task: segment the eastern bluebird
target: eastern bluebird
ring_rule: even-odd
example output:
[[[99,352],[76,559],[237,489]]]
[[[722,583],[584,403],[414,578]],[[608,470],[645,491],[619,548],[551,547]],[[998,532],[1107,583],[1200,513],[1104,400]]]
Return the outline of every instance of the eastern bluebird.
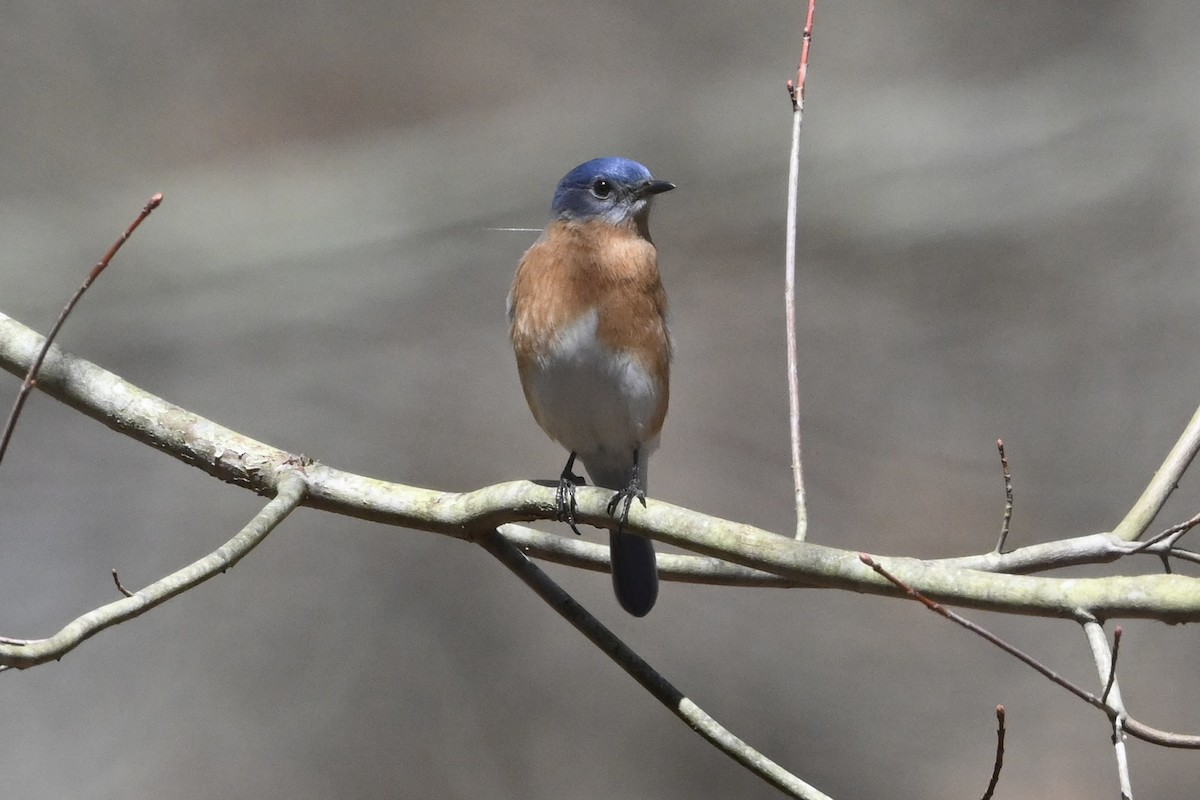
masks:
[[[560,182],[553,197],[550,223],[520,261],[507,303],[510,335],[526,400],[540,428],[571,453],[560,477],[557,497],[558,515],[578,533],[574,520],[575,486],[583,481],[572,472],[577,456],[595,485],[617,491],[607,508],[617,519],[617,529],[609,534],[613,589],[622,607],[633,616],[645,616],[655,604],[659,587],[652,541],[622,531],[633,498],[645,505],[648,457],[655,449],[667,410],[672,347],[665,316],[667,304],[647,223],[652,196],[674,189],[673,183],[654,179],[646,167],[629,159],[610,157],[591,160],[571,170]]]

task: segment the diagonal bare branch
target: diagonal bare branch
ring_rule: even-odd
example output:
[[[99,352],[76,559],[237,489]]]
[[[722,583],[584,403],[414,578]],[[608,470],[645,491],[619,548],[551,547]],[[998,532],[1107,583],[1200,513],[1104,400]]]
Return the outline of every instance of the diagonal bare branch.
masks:
[[[1136,541],[1146,532],[1169,497],[1180,479],[1200,449],[1200,408],[1198,408],[1181,435],[1141,495],[1120,523],[1113,529],[1113,536],[1126,541]]]
[[[24,640],[5,637],[0,640],[0,669],[25,669],[50,661],[59,659],[89,638],[109,627],[134,618],[232,567],[264,539],[304,498],[305,486],[303,478],[293,470],[278,475],[277,494],[238,534],[212,553],[126,597],[93,610],[72,621],[56,634],[44,639]]]
[[[478,537],[480,544],[539,595],[546,603],[614,661],[660,702],[702,737],[752,773],[789,796],[806,800],[830,800],[827,796],[787,771],[747,744],[719,723],[668,681],[559,586],[496,530]]]

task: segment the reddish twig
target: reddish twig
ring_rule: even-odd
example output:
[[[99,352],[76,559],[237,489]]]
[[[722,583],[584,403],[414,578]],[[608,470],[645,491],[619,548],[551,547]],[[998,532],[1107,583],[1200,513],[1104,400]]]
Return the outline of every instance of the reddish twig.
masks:
[[[10,443],[17,420],[30,392],[36,383],[36,377],[55,338],[60,331],[70,313],[86,291],[105,269],[119,250],[144,220],[163,200],[163,193],[156,193],[150,199],[136,218],[125,230],[104,255],[92,268],[89,273],[59,314],[58,318],[44,340],[41,348],[31,365],[22,384],[0,439],[0,461],[1,463]]]
[[[1119,652],[1119,647],[1123,631],[1122,627],[1118,625],[1114,631],[1114,640],[1112,648],[1110,665],[1108,678],[1103,692],[1100,699],[1106,703],[1114,684],[1116,676],[1117,663]]]
[[[113,567],[112,572],[112,577],[117,589],[126,597],[132,597],[133,593],[128,590],[122,583],[119,578],[117,570]]]
[[[994,552],[998,554],[1002,553],[1007,538],[1009,534],[1013,507],[1013,489],[1011,475],[1006,455],[1005,446],[1003,439],[997,439],[996,443],[1000,458],[1005,486],[1005,503],[1000,534]]]
[[[981,800],[991,800],[999,778],[1003,764],[1005,733],[1005,719],[1006,711],[1004,705],[997,705],[996,709],[997,725],[997,740],[993,771],[988,786]]]
[[[815,5],[815,0],[809,0],[808,5],[805,27],[803,31],[801,50],[795,81],[789,80],[786,85],[793,107],[793,111],[798,111],[802,109],[806,84],[807,71],[814,19]]]
[[[1064,678],[1036,659],[988,630],[927,597],[892,574],[867,553],[860,553],[859,557],[862,562],[910,596],[930,609],[989,642],[1031,667],[1050,680],[1085,701],[1112,716],[1118,713],[1093,694]]]
[[[982,627],[927,597],[892,574],[865,552],[858,555],[862,562],[904,592],[930,609],[981,637],[1034,669],[1057,685],[1065,689],[1092,706],[1102,711],[1113,720],[1122,714],[1100,698],[1059,675],[1044,664]],[[1190,749],[1200,749],[1200,735],[1180,734],[1155,728],[1124,715],[1123,727],[1126,732],[1142,740],[1163,746]]]

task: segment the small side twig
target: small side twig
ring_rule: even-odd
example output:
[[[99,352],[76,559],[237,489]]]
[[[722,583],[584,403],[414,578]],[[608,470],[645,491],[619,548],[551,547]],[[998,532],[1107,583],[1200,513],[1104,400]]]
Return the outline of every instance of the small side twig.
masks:
[[[1116,674],[1120,643],[1123,632],[1123,627],[1119,625],[1115,627],[1113,644],[1111,654],[1111,660],[1108,677],[1101,699],[1106,702],[1113,687],[1116,679]]]
[[[1003,763],[1005,735],[1005,722],[1006,710],[1002,704],[996,706],[997,728],[997,737],[993,771],[985,792],[980,800],[991,800],[1000,775]]]
[[[792,465],[797,519],[795,538],[802,541],[806,538],[808,520],[802,466],[799,421],[798,350],[796,336],[796,249],[798,206],[799,149],[803,112],[803,106],[816,0],[808,0],[807,16],[803,33],[800,57],[795,80],[787,80],[787,89],[793,112],[793,124],[789,171],[785,269],[785,308],[790,432]]]
[[[1129,550],[1130,554],[1143,552],[1155,545],[1166,540],[1171,539],[1166,548],[1170,550],[1176,541],[1193,528],[1200,524],[1200,512],[1187,520],[1172,526],[1142,542]]]
[[[1013,490],[1011,474],[1008,463],[1003,439],[997,439],[996,443],[1000,458],[1005,488],[1005,503],[1000,532],[994,552],[998,555],[1002,553],[1007,538],[1009,534],[1013,507]]]
[[[1093,618],[1082,620],[1083,628],[1088,641],[1099,676],[1103,680],[1107,677],[1107,683],[1104,694],[1107,703],[1118,712],[1111,717],[1112,731],[1112,742],[1117,765],[1119,782],[1122,800],[1131,800],[1133,793],[1124,733],[1130,720],[1127,715],[1119,685],[1116,679],[1116,645],[1110,650],[1103,628],[1099,621]],[[1114,635],[1119,642],[1121,628],[1117,628]]]
[[[105,269],[119,250],[151,212],[162,203],[163,193],[155,193],[134,220],[93,267],[62,310],[50,331],[45,337],[42,347],[28,370],[13,406],[0,438],[0,462],[2,462],[9,445],[18,418],[32,389],[36,383],[37,375],[55,338],[60,331],[71,312],[86,291]]]
[[[1122,545],[1122,555],[1145,553],[1157,555],[1162,562],[1164,573],[1172,574],[1171,557],[1200,564],[1200,555],[1192,551],[1176,546],[1178,541],[1192,529],[1200,523],[1200,513],[1187,520],[1172,526],[1142,542]]]
[[[114,567],[111,571],[113,580],[119,592],[120,592],[126,597],[132,597],[133,593],[126,588],[122,583],[119,578],[117,570]]]

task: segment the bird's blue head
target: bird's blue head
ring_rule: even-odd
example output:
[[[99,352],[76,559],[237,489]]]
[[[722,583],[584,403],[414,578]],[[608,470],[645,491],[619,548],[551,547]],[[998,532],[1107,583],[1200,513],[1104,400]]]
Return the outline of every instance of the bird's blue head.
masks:
[[[591,160],[574,168],[563,177],[555,192],[551,209],[553,217],[560,220],[600,220],[619,225],[635,221],[641,229],[645,227],[651,198],[655,195],[674,189],[675,185],[669,182],[654,179],[649,170],[640,163],[620,157],[605,157]]]

